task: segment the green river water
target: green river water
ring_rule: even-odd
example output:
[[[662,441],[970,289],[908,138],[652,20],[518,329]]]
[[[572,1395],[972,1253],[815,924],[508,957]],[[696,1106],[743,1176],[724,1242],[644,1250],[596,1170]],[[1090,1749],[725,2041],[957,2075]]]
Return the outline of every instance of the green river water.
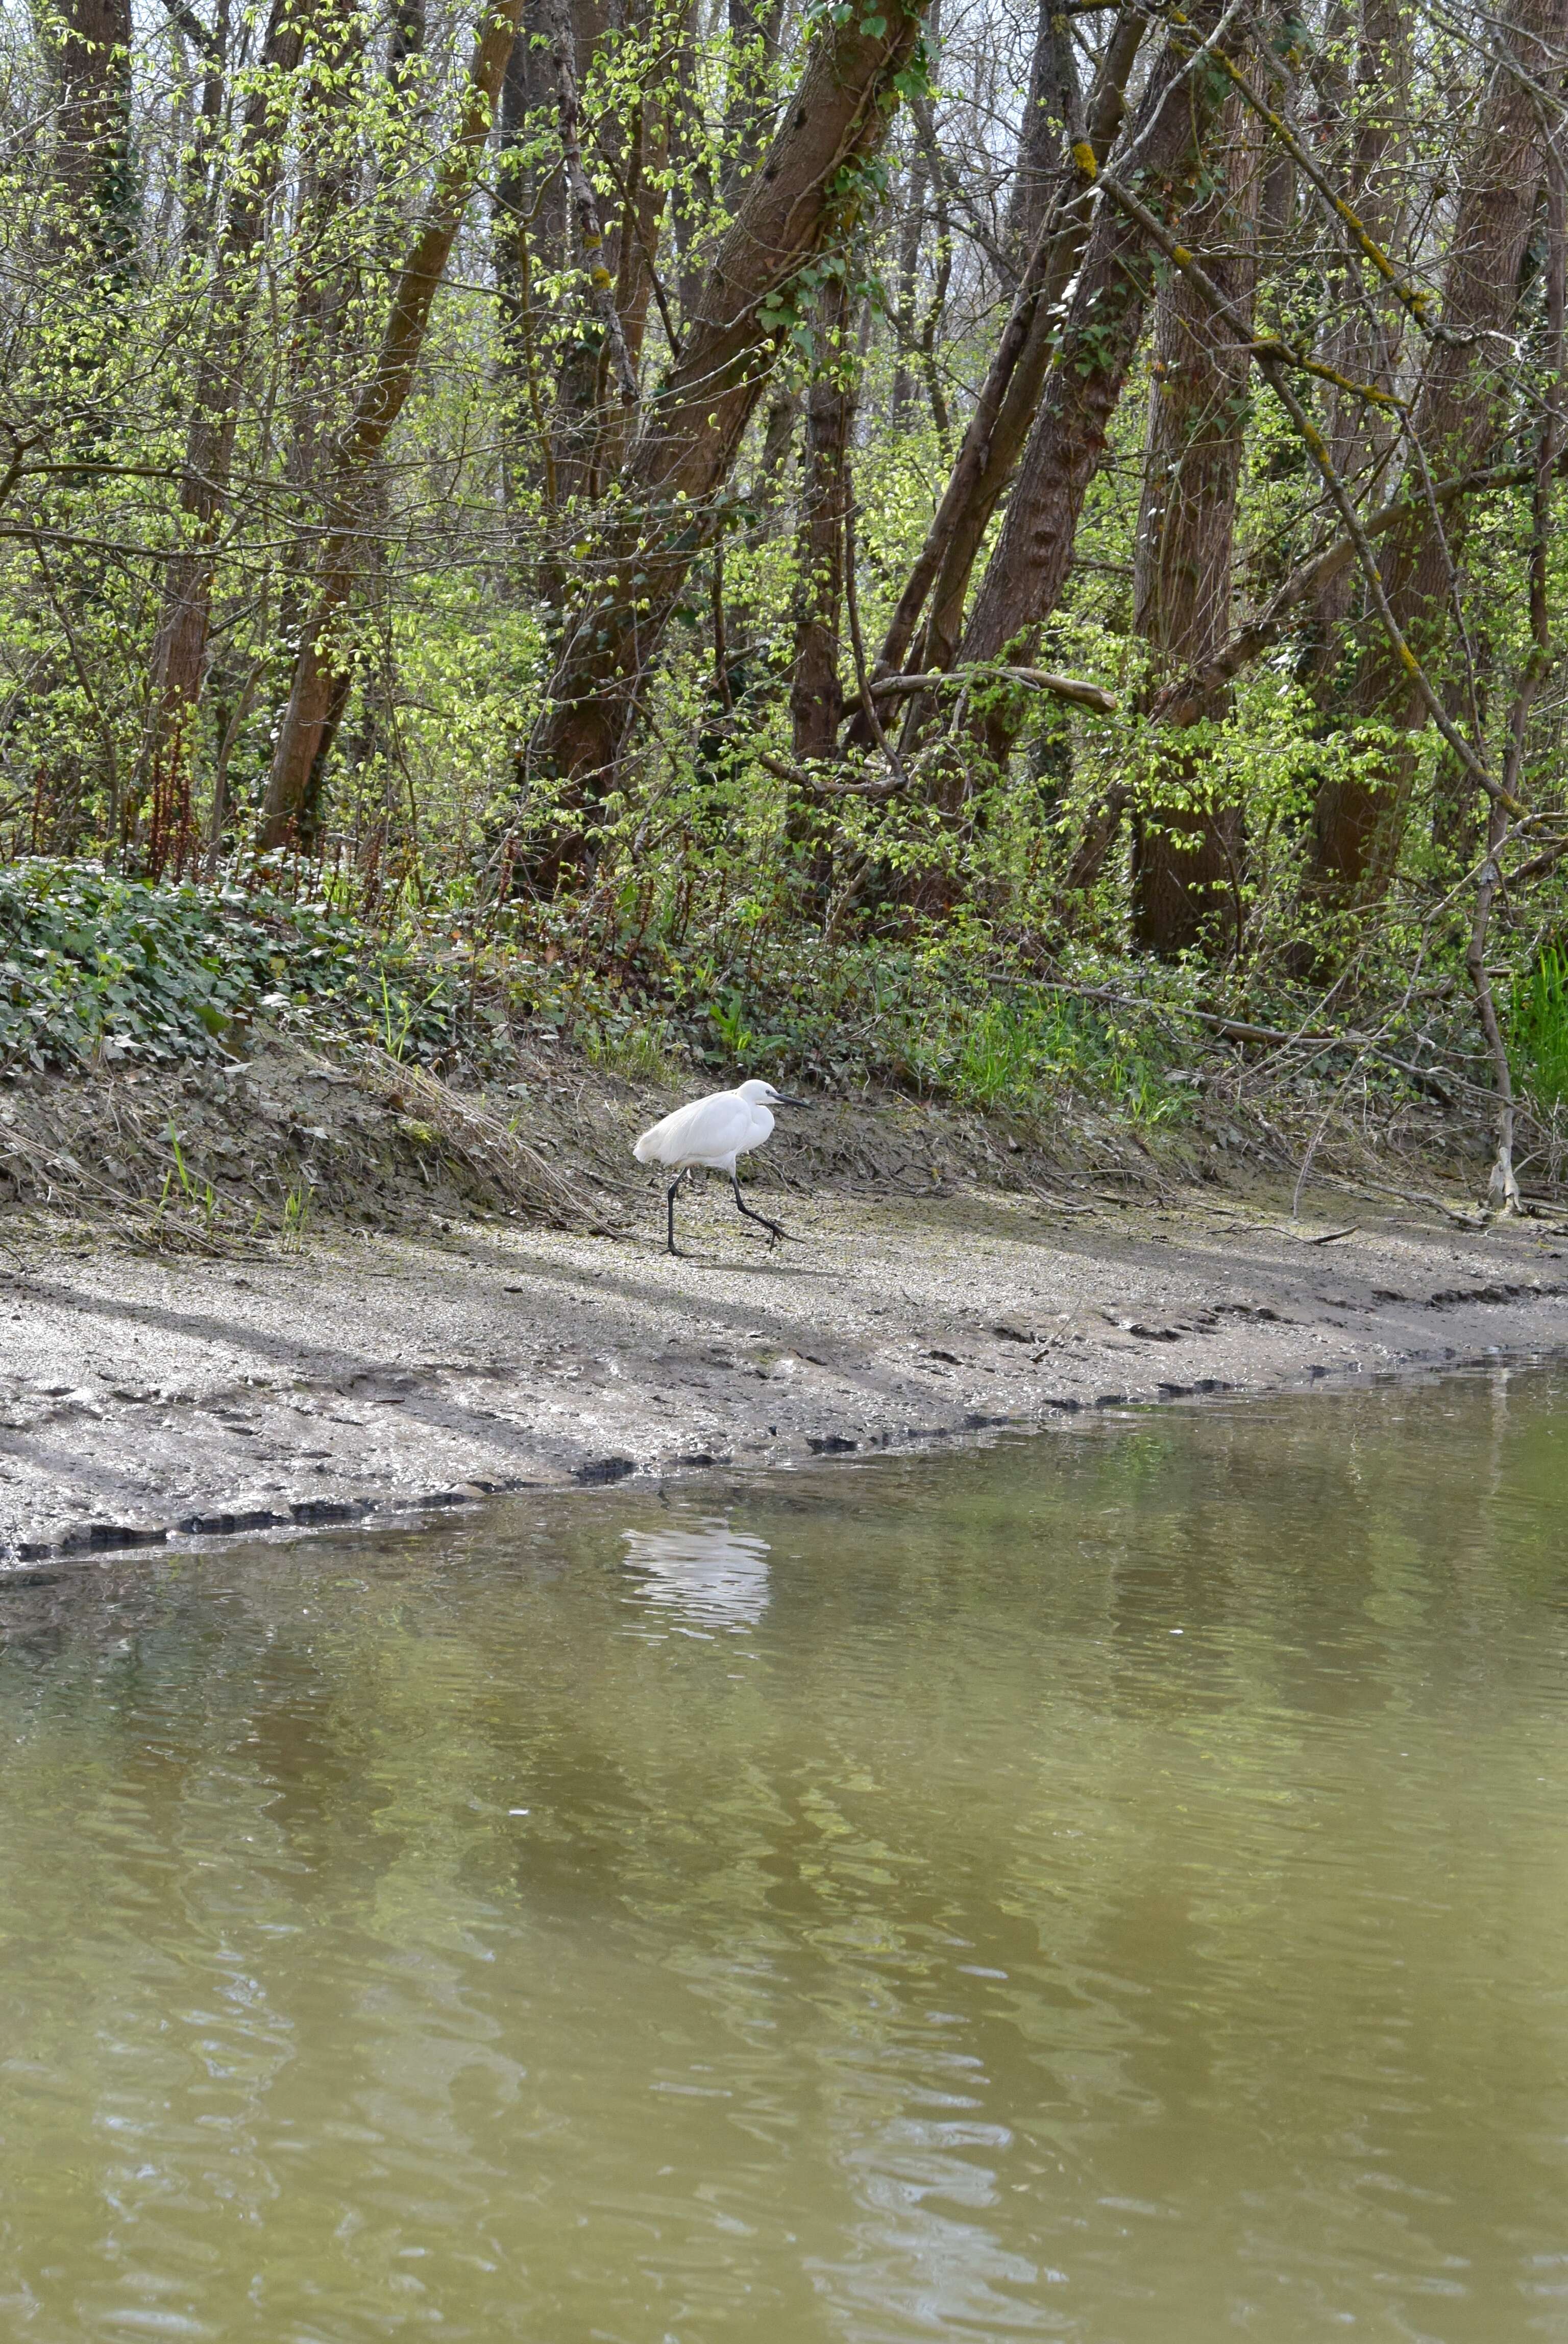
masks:
[[[914,2344],[921,2339],[1067,2338],[1099,2344],[1568,2339],[1568,1376],[1501,1371],[1415,1388],[1158,1412],[962,1454],[819,1468],[685,1491],[554,1497],[431,1529],[117,1563],[0,1595],[0,2337],[43,2344],[213,2339],[328,2344],[390,2338],[537,2344]]]

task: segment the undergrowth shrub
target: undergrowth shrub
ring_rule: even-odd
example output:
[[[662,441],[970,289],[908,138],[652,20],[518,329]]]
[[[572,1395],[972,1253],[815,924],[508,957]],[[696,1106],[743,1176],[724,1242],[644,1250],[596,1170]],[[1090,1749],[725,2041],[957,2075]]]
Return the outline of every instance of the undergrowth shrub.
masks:
[[[920,1038],[916,1065],[926,1086],[977,1109],[1037,1113],[1065,1096],[1096,1096],[1134,1121],[1158,1125],[1178,1115],[1183,1103],[1167,1083],[1172,1055],[1159,1052],[1147,1033],[1138,1034],[1093,1005],[1048,995],[1007,991],[991,998],[946,1000],[928,1017]]]

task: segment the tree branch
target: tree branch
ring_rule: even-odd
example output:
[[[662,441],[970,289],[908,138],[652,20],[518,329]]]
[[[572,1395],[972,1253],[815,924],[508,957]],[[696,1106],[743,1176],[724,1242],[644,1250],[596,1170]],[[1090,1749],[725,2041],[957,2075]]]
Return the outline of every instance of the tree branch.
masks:
[[[1398,662],[1411,679],[1428,714],[1472,778],[1493,803],[1516,815],[1524,811],[1515,797],[1492,775],[1451,719],[1393,613],[1373,550],[1323,439],[1287,379],[1292,361],[1282,344],[1278,350],[1256,348],[1246,322],[1191,254],[1133,194],[1108,174],[1102,174],[1100,185],[1169,261],[1189,278],[1216,317],[1227,323],[1247,347],[1301,439],[1341,519],[1365,577],[1370,598]]]
[[[946,670],[875,679],[868,686],[873,702],[911,696],[942,689],[989,682],[1017,684],[1081,705],[1101,715],[1114,715],[1119,704],[1115,694],[1087,681],[1068,677],[1034,667],[976,662]],[[845,716],[857,713],[865,703],[863,693],[845,705]]]

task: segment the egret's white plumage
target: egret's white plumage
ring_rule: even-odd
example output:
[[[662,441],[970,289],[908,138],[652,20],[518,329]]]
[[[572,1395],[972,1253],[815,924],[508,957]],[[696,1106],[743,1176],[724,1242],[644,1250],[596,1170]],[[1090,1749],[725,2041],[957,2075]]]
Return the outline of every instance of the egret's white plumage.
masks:
[[[767,1101],[777,1096],[769,1083],[753,1078],[733,1090],[713,1094],[672,1112],[637,1139],[633,1152],[639,1163],[656,1163],[681,1169],[701,1167],[733,1173],[738,1157],[748,1152],[770,1137],[775,1122]]]
[[[737,1158],[763,1144],[774,1129],[774,1106],[805,1104],[784,1097],[767,1082],[753,1078],[728,1091],[714,1093],[672,1112],[642,1134],[634,1145],[633,1155],[640,1163],[662,1165],[676,1173],[668,1191],[667,1248],[674,1253],[673,1210],[675,1194],[688,1171],[700,1168],[721,1172],[729,1177],[739,1211],[770,1229],[770,1242],[785,1233],[777,1225],[744,1205],[736,1173]]]

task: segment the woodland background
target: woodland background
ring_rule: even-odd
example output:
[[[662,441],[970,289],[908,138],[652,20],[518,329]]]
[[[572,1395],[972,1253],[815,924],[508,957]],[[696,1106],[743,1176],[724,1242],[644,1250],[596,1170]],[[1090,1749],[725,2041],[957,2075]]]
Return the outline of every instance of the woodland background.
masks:
[[[63,965],[99,968],[95,1046],[137,1050],[133,999],[183,916],[317,906],[272,965],[280,1001],[354,931],[469,959],[602,1055],[652,1071],[695,1033],[713,1057],[843,1079],[878,1074],[1013,1104],[1053,1080],[1098,1085],[1131,1116],[1180,1113],[1179,1031],[1265,1049],[1275,1083],[1316,1100],[1325,1081],[1486,1112],[1495,1203],[1518,1202],[1517,1152],[1554,1170],[1568,1070],[1563,731],[1565,0],[1513,0],[1502,14],[1444,0],[1204,0],[1121,7],[1040,0],[508,0],[479,13],[447,0],[11,0],[0,18],[0,1043],[38,1057]]]

